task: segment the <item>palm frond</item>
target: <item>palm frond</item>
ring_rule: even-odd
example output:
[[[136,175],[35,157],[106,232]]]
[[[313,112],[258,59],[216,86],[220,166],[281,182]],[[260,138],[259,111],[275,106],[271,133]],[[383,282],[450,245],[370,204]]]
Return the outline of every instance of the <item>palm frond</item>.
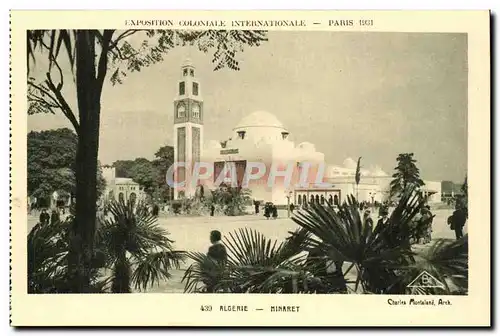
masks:
[[[136,261],[134,270],[131,279],[134,284],[135,289],[142,290],[146,290],[148,286],[158,285],[163,280],[167,280],[171,278],[169,271],[174,268],[178,269],[180,268],[180,264],[185,258],[185,252],[181,251],[160,251],[162,252],[150,253],[143,258]]]

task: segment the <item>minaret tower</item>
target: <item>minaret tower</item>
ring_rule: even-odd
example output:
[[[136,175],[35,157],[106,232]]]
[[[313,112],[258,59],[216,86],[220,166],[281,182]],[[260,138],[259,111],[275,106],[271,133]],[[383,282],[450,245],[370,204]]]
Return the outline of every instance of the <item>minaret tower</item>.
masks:
[[[174,154],[176,162],[186,162],[186,168],[179,167],[176,171],[174,179],[178,182],[186,181],[185,187],[179,187],[175,189],[174,194],[175,199],[194,196],[196,188],[191,179],[194,163],[200,161],[201,153],[203,146],[203,120],[204,110],[200,84],[196,76],[196,69],[188,58],[181,67],[181,76],[177,86],[177,95],[174,101]]]

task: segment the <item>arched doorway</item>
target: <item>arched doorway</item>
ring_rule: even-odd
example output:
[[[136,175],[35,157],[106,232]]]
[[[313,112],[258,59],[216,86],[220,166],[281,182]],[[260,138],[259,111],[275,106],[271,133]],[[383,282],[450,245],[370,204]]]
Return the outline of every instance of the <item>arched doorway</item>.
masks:
[[[329,205],[333,205],[333,197],[330,193],[328,200]]]
[[[315,199],[316,204],[320,204],[320,199],[318,194],[317,196],[316,194]]]
[[[298,195],[297,202],[300,207],[302,204],[302,196],[300,195]]]
[[[137,200],[137,196],[136,193],[132,192],[130,195],[129,199],[131,203],[131,204],[135,204],[136,200]]]
[[[312,196],[311,194],[310,199],[310,204],[314,204],[315,199],[313,194]]]
[[[320,201],[321,199],[321,205],[324,205],[325,203],[325,199],[324,195],[321,195]]]
[[[118,196],[118,200],[121,202],[124,202],[125,201],[123,192],[120,192]]]
[[[339,199],[338,195],[334,195],[334,205],[338,206],[339,204]]]

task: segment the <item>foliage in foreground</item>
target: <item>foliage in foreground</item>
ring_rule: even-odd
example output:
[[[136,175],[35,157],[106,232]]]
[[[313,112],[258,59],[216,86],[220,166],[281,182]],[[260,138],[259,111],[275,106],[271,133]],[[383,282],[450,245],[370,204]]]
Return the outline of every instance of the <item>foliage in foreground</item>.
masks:
[[[109,213],[107,217],[98,219],[100,224],[96,234],[91,283],[91,292],[97,293],[101,292],[128,293],[132,291],[132,286],[137,290],[146,290],[148,287],[170,278],[169,270],[173,268],[179,268],[180,263],[184,258],[184,252],[173,250],[173,241],[168,238],[169,233],[158,225],[155,217],[149,214],[144,204],[113,202],[108,205]],[[28,236],[28,284],[30,293],[66,293],[71,292],[71,279],[68,266],[69,236],[72,222],[58,222],[51,224],[37,224],[30,232]]]
[[[347,293],[408,294],[412,293],[425,294],[467,293],[468,265],[468,236],[458,241],[437,240],[430,247],[416,252],[410,244],[411,234],[411,222],[422,206],[422,200],[413,188],[409,188],[402,196],[385,225],[368,226],[361,218],[355,198],[351,196],[338,210],[330,206],[314,205],[298,213],[293,219],[301,227],[284,242],[279,244],[250,229],[242,229],[226,236],[224,241],[230,258],[226,264],[218,263],[200,252],[187,254],[194,262],[184,274],[185,292],[203,292],[212,291],[240,293]],[[445,285],[443,289],[417,289],[406,287],[421,271],[426,271],[438,278]],[[331,267],[332,263],[336,266],[334,271],[325,272],[325,267]]]

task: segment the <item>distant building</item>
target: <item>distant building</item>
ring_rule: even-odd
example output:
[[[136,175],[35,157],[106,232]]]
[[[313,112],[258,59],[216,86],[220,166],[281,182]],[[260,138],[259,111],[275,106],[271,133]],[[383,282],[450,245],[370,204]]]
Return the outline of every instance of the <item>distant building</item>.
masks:
[[[451,181],[442,181],[441,183],[442,195],[442,201],[445,202],[454,198],[458,196],[462,196],[463,194],[462,188],[462,184],[458,183],[455,183]]]
[[[375,166],[369,169],[361,169],[361,177],[359,187],[355,183],[356,161],[350,158],[344,160],[343,165],[325,165],[325,155],[317,150],[314,144],[306,141],[295,145],[288,130],[273,114],[263,111],[256,111],[246,116],[233,128],[231,137],[225,141],[213,140],[204,145],[203,130],[204,109],[199,81],[196,77],[195,67],[188,61],[181,67],[177,98],[174,101],[174,153],[175,161],[189,165],[200,162],[213,164],[213,178],[199,182],[209,189],[216,189],[215,180],[230,162],[234,167],[237,183],[241,185],[248,162],[259,162],[264,164],[268,169],[272,166],[287,167],[294,166],[292,181],[288,186],[280,182],[269,185],[267,181],[268,173],[259,181],[252,181],[249,186],[253,199],[283,205],[290,202],[300,206],[311,202],[339,204],[345,200],[348,194],[358,195],[358,201],[377,202],[384,201],[389,194],[389,188],[392,178],[379,167]],[[312,172],[326,166],[322,181],[330,185],[321,189],[311,183],[296,187],[305,164],[311,165]],[[425,181],[423,191],[431,203],[441,201],[441,182]],[[188,182],[185,187],[175,187],[174,199],[194,196],[197,187]],[[178,168],[174,177],[177,182],[192,181],[190,169]]]
[[[116,168],[109,166],[102,166],[103,176],[106,181],[106,189],[103,195],[103,199],[106,201],[115,200],[123,200],[125,203],[129,200],[142,200],[146,197],[142,187],[138,183],[134,182],[131,178],[126,178],[116,177]]]

